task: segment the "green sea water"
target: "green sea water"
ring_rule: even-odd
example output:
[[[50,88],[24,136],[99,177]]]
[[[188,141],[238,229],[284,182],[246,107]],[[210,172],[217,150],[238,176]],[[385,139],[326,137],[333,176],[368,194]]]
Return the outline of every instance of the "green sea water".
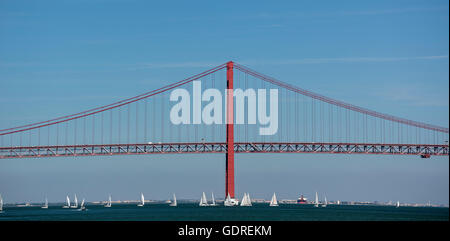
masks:
[[[278,207],[270,207],[266,204],[255,204],[250,207],[229,207],[219,206],[201,207],[193,203],[179,203],[178,207],[171,207],[166,204],[147,204],[143,207],[138,207],[133,204],[115,204],[110,208],[106,208],[100,205],[87,205],[87,211],[79,211],[75,209],[64,209],[59,206],[50,206],[48,210],[37,207],[11,207],[6,206],[0,214],[0,221],[22,220],[39,221],[162,221],[277,221],[281,220],[304,221],[429,221],[433,220],[440,221],[449,221],[449,209],[434,207],[401,207],[397,208],[390,206],[333,205],[316,208],[312,205],[285,204]]]

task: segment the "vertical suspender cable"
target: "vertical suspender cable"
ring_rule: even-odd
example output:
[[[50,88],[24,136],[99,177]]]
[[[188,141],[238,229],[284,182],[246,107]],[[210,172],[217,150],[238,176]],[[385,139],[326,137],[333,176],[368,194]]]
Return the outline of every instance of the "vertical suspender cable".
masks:
[[[136,128],[135,126],[136,134],[135,139],[136,139],[135,143],[139,143],[138,139],[139,129],[139,121],[138,123],[139,118],[138,114],[139,112],[139,108],[138,103],[139,103],[137,100],[136,105]]]

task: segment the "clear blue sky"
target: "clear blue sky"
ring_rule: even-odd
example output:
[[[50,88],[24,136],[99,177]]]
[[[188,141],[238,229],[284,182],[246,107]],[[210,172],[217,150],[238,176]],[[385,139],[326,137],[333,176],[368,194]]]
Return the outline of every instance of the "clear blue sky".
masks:
[[[378,111],[432,124],[448,127],[449,117],[449,1],[294,1],[281,4],[270,1],[247,2],[239,1],[101,1],[12,1],[0,1],[0,129],[43,120],[80,111],[139,94],[179,80],[218,64],[233,60],[281,80],[324,95]],[[280,198],[297,198],[301,192],[311,198],[316,190],[333,200],[389,201],[449,203],[449,157],[422,159],[416,157],[316,155],[245,156],[238,155],[236,163],[237,193],[250,192],[254,198],[268,198],[275,190]],[[50,201],[63,201],[66,194],[76,193],[90,201],[104,199],[112,192],[114,199],[136,199],[141,191],[150,199],[166,199],[175,191],[180,198],[199,198],[202,191],[212,191],[221,196],[224,188],[224,157],[220,155],[182,156],[163,156],[72,158],[5,160],[0,161],[0,190],[6,202],[27,201],[40,201],[47,195]]]

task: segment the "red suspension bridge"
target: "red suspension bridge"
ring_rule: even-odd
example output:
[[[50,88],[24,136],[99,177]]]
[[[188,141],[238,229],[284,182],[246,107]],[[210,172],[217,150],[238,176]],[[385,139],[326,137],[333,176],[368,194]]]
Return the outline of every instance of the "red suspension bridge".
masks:
[[[26,125],[0,130],[0,159],[11,158],[126,155],[186,153],[226,153],[226,192],[234,199],[234,153],[309,153],[354,154],[414,155],[426,158],[434,156],[449,156],[448,136],[449,130],[443,127],[410,120],[370,110],[326,97],[294,86],[259,73],[237,63],[229,62],[188,78],[152,91],[107,105],[70,115]],[[278,133],[270,136],[259,135],[258,124],[235,124],[231,121],[224,123],[211,125],[201,124],[175,125],[169,121],[169,110],[172,104],[169,99],[169,91],[179,88],[188,88],[195,81],[200,81],[204,89],[212,88],[231,92],[238,89],[278,89],[279,98]],[[232,121],[236,112],[233,94],[226,96],[225,102],[227,119]]]

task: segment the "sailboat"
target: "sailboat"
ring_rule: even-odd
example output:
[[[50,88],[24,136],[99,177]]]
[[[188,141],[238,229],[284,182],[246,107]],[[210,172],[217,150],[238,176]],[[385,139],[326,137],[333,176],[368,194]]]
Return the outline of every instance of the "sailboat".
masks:
[[[315,199],[315,203],[314,207],[319,207],[318,195],[316,191]]]
[[[66,205],[62,207],[65,208],[70,208],[70,199],[68,195],[66,197]]]
[[[211,206],[217,206],[216,202],[215,201],[214,195],[212,192],[211,196],[212,194],[212,204],[209,205]]]
[[[275,192],[273,195],[269,206],[279,206],[277,200]]]
[[[400,207],[400,205],[399,201],[397,201],[396,206],[396,208]]]
[[[323,202],[322,207],[326,207],[327,205],[327,200],[325,195],[324,204]]]
[[[224,206],[232,206],[230,205],[231,201],[230,195],[229,192],[224,202]]]
[[[244,195],[242,199],[240,207],[241,206],[252,206],[251,200],[249,195],[248,193],[244,193]]]
[[[244,195],[241,201],[240,207],[241,206],[246,206],[247,201],[247,197],[245,192]]]
[[[78,208],[78,202],[76,194],[74,196],[74,205],[72,206],[69,207],[71,208]]]
[[[229,192],[224,202],[224,206],[236,206],[240,203],[235,199],[230,197],[230,196]]]
[[[43,209],[48,209],[48,202],[47,198],[45,198],[45,202],[44,206],[40,207]]]
[[[3,211],[3,200],[1,194],[0,196],[0,213],[4,212]]]
[[[108,208],[112,206],[111,196],[110,194],[107,202],[106,205],[103,206]]]
[[[207,200],[206,197],[205,192],[203,192],[202,195],[199,205],[200,206],[208,206]]]
[[[140,202],[137,206],[141,207],[144,206],[145,202],[144,196],[142,192],[141,194],[141,198]]]
[[[79,207],[78,211],[86,211],[87,210],[85,206],[84,205],[85,201],[84,197],[81,203],[80,208]]]
[[[252,206],[251,198],[250,197],[249,193],[247,193],[247,202],[248,206]]]
[[[177,202],[175,192],[173,195],[173,202],[168,205],[170,206],[177,206]]]

